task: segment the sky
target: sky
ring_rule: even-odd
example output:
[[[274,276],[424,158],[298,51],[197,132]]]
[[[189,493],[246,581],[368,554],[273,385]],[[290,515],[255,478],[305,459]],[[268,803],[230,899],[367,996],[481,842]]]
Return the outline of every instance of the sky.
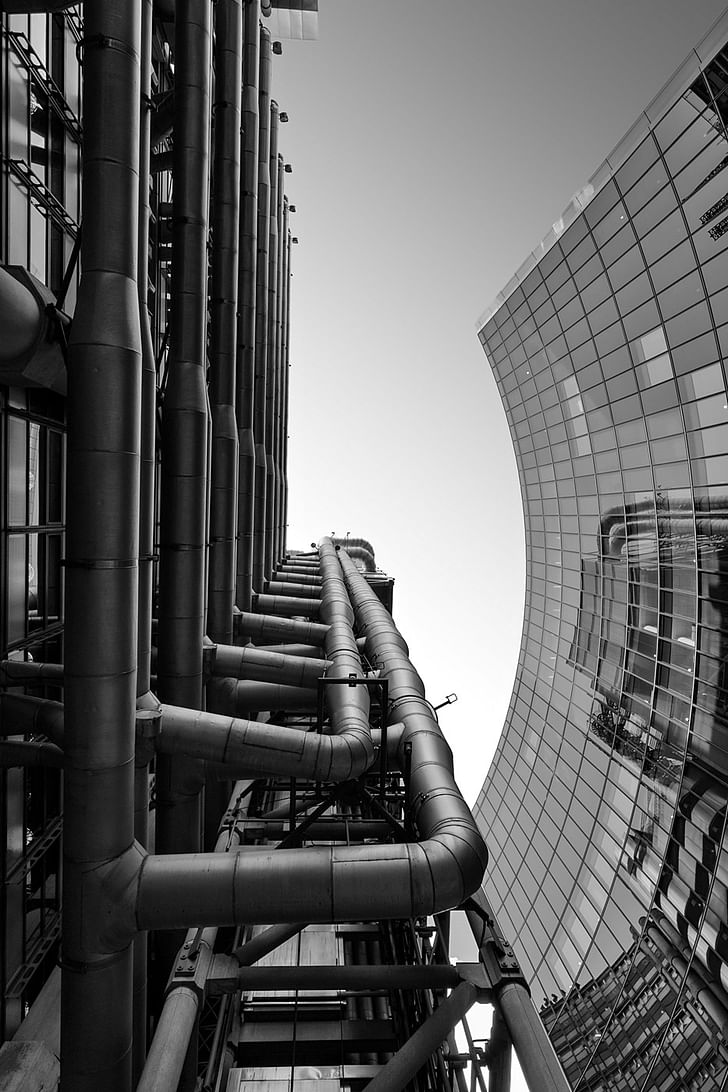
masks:
[[[520,643],[524,590],[524,540],[520,495],[512,447],[497,388],[477,338],[477,319],[725,7],[718,0],[320,0],[319,40],[283,43],[283,55],[274,59],[273,95],[290,120],[280,134],[280,147],[293,172],[286,176],[293,234],[299,239],[292,260],[288,545],[303,549],[326,533],[366,537],[374,546],[378,566],[395,578],[394,616],[434,705],[455,692],[459,702],[440,710],[440,721],[455,753],[457,782],[471,804],[484,778],[507,712]]]
[[[288,545],[305,548],[325,534],[364,536],[374,545],[378,566],[395,577],[394,616],[434,705],[455,692],[459,700],[438,715],[455,755],[457,779],[465,797],[474,803],[503,726],[514,678],[521,635],[524,589],[523,519],[514,455],[497,389],[477,338],[478,318],[725,7],[722,0],[320,0],[319,41],[286,42],[273,70],[273,95],[291,120],[280,134],[280,148],[294,172],[286,177],[296,238],[292,266]]]

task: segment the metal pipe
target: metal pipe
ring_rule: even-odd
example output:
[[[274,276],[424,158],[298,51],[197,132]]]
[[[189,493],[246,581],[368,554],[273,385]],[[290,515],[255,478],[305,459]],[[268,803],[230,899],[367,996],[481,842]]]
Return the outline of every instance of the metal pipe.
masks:
[[[137,1092],[177,1092],[189,1059],[190,1045],[196,1050],[195,1034],[201,1005],[204,997],[206,977],[211,964],[216,935],[216,929],[190,932],[178,953],[176,966],[173,971],[144,1070],[137,1086]],[[226,854],[238,844],[234,823],[247,797],[245,783],[237,782],[229,801],[228,809],[221,822],[215,845],[216,854]]]
[[[227,764],[236,776],[258,777],[264,775],[290,776],[318,781],[346,781],[357,777],[369,767],[371,750],[361,740],[358,724],[350,731],[343,727],[341,734],[326,736],[268,723],[162,705],[161,727],[154,744],[160,754],[184,754],[197,758]]]
[[[391,1059],[365,1087],[365,1092],[402,1092],[408,1082],[413,1079],[432,1054],[440,1048],[450,1032],[462,1019],[478,997],[478,989],[469,982],[461,982],[446,999],[439,1004],[432,1014],[403,1045]]]
[[[322,583],[320,613],[323,621],[330,625],[325,640],[325,650],[332,664],[326,676],[328,680],[364,679],[362,665],[353,631],[354,613],[345,585],[337,555],[330,541],[325,538],[319,548]],[[368,769],[373,762],[374,754],[369,719],[370,703],[368,687],[335,685],[324,687],[325,700],[331,716],[332,728],[335,733],[345,733],[351,740],[356,742],[362,753],[363,769]]]
[[[155,461],[157,407],[156,400],[156,364],[148,304],[149,272],[150,164],[151,93],[152,85],[152,42],[153,8],[152,0],[142,0],[141,87],[139,181],[138,262],[137,274],[141,333],[142,367],[140,461],[139,578],[137,677],[137,697],[145,694],[150,688],[152,602],[154,589]]]
[[[252,603],[253,574],[255,446],[254,431],[255,349],[256,335],[256,274],[258,227],[258,172],[259,116],[258,90],[259,68],[260,0],[246,0],[245,9],[242,109],[243,113],[242,190],[240,222],[239,308],[237,352],[237,417],[239,448],[238,535],[236,586],[236,602],[241,611],[249,611]]]
[[[326,636],[327,626],[323,626],[317,622],[294,618],[283,618],[276,615],[252,614],[243,612],[237,616],[238,636],[261,644],[267,641],[301,641],[306,644],[315,644],[322,645]]]
[[[253,589],[261,590],[265,576],[266,496],[267,467],[266,436],[266,396],[267,370],[269,246],[270,194],[270,91],[272,60],[271,35],[265,27],[260,28],[258,191],[258,224],[256,278],[255,375],[254,408],[255,470],[254,490]]]
[[[282,346],[281,363],[282,385],[282,409],[283,423],[281,441],[281,505],[282,509],[281,520],[281,543],[279,556],[285,556],[287,537],[288,492],[287,460],[288,440],[289,372],[290,367],[289,356],[291,261],[291,235],[288,225],[288,209],[286,205],[285,228],[285,279],[283,287],[284,297],[284,304],[282,318]]]
[[[32,685],[45,684],[56,686],[64,686],[64,668],[62,664],[51,664],[17,660],[4,660],[0,665],[0,683],[4,686]]]
[[[61,703],[29,696],[3,693],[0,697],[0,734],[4,736],[20,734],[43,734],[58,746],[62,747],[64,743],[64,708]]]
[[[269,580],[264,581],[263,590],[265,594],[281,596],[291,596],[306,599],[315,599],[320,597],[321,593],[321,586],[312,584],[287,581]]]
[[[261,594],[254,594],[253,601],[254,608],[262,612],[285,617],[296,617],[301,616],[314,619],[319,618],[320,600],[311,598],[306,599],[283,595],[282,596]]]
[[[295,936],[305,928],[305,923],[294,923],[290,924],[272,926],[248,940],[232,952],[233,957],[237,959],[241,966],[249,967],[287,941]]]
[[[288,200],[284,192],[284,160],[279,156],[278,168],[279,176],[279,195],[280,209],[278,281],[276,327],[277,394],[275,410],[275,443],[277,471],[275,506],[275,540],[274,551],[276,562],[280,561],[284,554],[284,511],[283,498],[285,486],[284,445],[284,433],[287,427],[287,421],[284,417],[285,393],[285,352],[284,329],[288,275]]]
[[[143,0],[141,7],[141,65],[139,159],[139,199],[137,277],[140,319],[142,362],[141,397],[139,549],[139,575],[137,641],[137,698],[151,690],[152,603],[154,590],[154,567],[156,404],[156,364],[148,305],[149,265],[150,174],[153,12],[153,0]],[[147,1044],[147,934],[141,931],[134,939],[132,1020],[133,1028],[132,1077],[135,1084],[143,1067]],[[134,768],[134,835],[139,844],[147,847],[149,824],[149,752],[144,748],[136,748]]]
[[[190,1040],[196,1028],[200,1003],[198,993],[194,987],[177,987],[165,1002],[157,1026],[143,1073],[135,1092],[176,1092],[182,1072]]]
[[[333,664],[330,660],[288,655],[260,650],[250,646],[217,645],[212,674],[219,677],[281,683],[289,686],[316,687],[317,681]]]
[[[208,0],[177,0],[175,27],[175,107],[172,312],[166,389],[163,410],[159,565],[158,690],[160,698],[198,710],[202,703],[202,654],[204,630],[206,566],[208,411],[206,384],[207,242],[211,60],[211,6]],[[157,848],[161,852],[198,848],[200,841],[199,777],[184,761],[161,759],[157,771]]]
[[[569,1092],[569,1085],[543,1025],[534,1007],[526,987],[519,983],[508,983],[498,992],[496,1002],[502,1014],[508,1033],[515,1049],[522,1072],[531,1092]]]
[[[269,161],[270,207],[268,230],[268,301],[266,351],[266,397],[265,420],[266,472],[266,511],[265,576],[270,576],[277,560],[275,552],[276,515],[275,510],[275,499],[278,478],[277,453],[275,445],[275,417],[278,381],[277,358],[278,270],[279,252],[279,193],[278,148],[279,111],[277,102],[270,100],[270,138]]]
[[[448,965],[355,965],[335,966],[325,965],[244,967],[237,972],[238,988],[262,990],[305,989],[385,990],[392,989],[441,990],[457,987],[462,981],[456,967]]]
[[[29,289],[14,277],[0,265],[0,312],[3,316],[3,336],[0,342],[0,362],[13,362],[28,355],[41,338],[45,325],[45,318],[37,301]]]
[[[243,0],[219,0],[215,7],[215,157],[213,178],[212,255],[210,318],[210,392],[212,427],[210,546],[208,597],[208,632],[214,641],[232,643],[235,596],[238,476],[238,431],[236,417],[236,347],[241,168],[241,96],[243,33]]]
[[[250,639],[260,644],[271,640],[309,643],[321,646],[323,645],[328,627],[318,623],[297,619],[290,619],[272,615],[241,612],[237,617],[238,636]]]
[[[125,938],[109,946],[100,941],[104,912],[92,888],[98,867],[115,867],[133,843],[133,773],[137,656],[141,354],[137,276],[141,5],[87,0],[84,6],[83,75],[84,167],[82,185],[84,224],[81,252],[82,274],[72,330],[69,362],[66,574],[65,681],[66,698],[62,922],[61,1086],[64,1092],[127,1092],[131,1079],[132,1017],[132,947]],[[108,1019],[108,998],[114,997],[115,1019]]]
[[[521,1069],[531,1092],[569,1092],[569,1085],[541,1020],[533,1005],[516,959],[499,930],[485,893],[481,890],[474,894],[466,911],[469,924],[480,953],[480,958],[492,986],[495,1005],[500,1007],[507,1031],[517,1055]]]
[[[488,1085],[488,1092],[510,1092],[511,1086],[511,1076],[512,1046],[501,1010],[496,1004],[493,1010],[491,1032],[488,1046],[487,1061],[489,1074]],[[477,1064],[474,1059],[473,1064]]]
[[[230,678],[213,678],[208,681],[207,692],[211,707],[219,713],[235,716],[274,710],[285,710],[289,712],[314,712],[317,707],[316,691],[306,687],[289,686],[272,682],[240,681]]]
[[[320,587],[322,583],[322,578],[320,574],[308,573],[296,573],[284,570],[278,569],[273,578],[276,582],[281,583],[316,586]]]
[[[0,743],[0,768],[7,769],[17,767],[37,767],[62,768],[64,763],[63,751],[59,747],[52,743],[37,741],[18,741],[13,740]]]

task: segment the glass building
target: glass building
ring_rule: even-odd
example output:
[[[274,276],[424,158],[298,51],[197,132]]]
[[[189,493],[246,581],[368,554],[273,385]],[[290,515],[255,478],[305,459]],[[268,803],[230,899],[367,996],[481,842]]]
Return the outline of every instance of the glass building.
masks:
[[[725,844],[728,791],[728,211],[728,17],[726,12],[583,190],[484,316],[479,336],[502,396],[517,459],[524,506],[527,558],[525,620],[517,676],[504,732],[475,809],[492,853],[485,889],[531,978],[534,997],[574,1089],[718,1090],[728,1083],[728,857]]]

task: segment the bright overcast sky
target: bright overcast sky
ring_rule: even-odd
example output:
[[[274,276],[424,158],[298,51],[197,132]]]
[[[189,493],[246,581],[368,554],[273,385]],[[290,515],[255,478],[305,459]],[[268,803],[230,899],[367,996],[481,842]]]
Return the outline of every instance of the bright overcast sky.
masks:
[[[441,722],[455,750],[459,784],[472,803],[483,778],[507,711],[520,640],[523,597],[523,525],[515,464],[501,403],[475,333],[477,318],[725,7],[719,0],[320,0],[320,40],[286,43],[273,68],[273,95],[291,120],[281,133],[281,150],[294,169],[286,178],[289,197],[295,205],[292,291],[289,546],[302,548],[330,531],[366,537],[374,546],[379,566],[395,578],[394,613],[433,704],[455,691],[460,701],[441,712]]]

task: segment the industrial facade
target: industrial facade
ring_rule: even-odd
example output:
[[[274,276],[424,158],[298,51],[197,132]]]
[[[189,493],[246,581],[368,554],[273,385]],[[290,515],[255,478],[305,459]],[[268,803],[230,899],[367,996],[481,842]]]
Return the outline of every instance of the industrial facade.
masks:
[[[454,781],[450,751],[392,615],[393,580],[376,568],[372,546],[363,539],[322,540],[317,548],[293,552],[286,543],[290,261],[292,241],[280,124],[287,119],[271,95],[277,32],[310,38],[316,31],[317,0],[262,5],[258,0],[89,0],[78,7],[53,0],[7,0],[1,22],[2,146],[0,260],[1,681],[0,820],[4,829],[0,924],[0,1083],[5,1090],[155,1090],[386,1092],[467,1092],[470,1082],[507,1092],[512,1042],[532,1088],[564,1092],[565,1080],[528,994],[527,983],[479,888],[488,856],[482,836]],[[473,964],[450,964],[450,910],[466,912],[478,956]],[[480,1000],[495,1004],[494,1028],[487,1046],[475,1042],[463,1021]]]
[[[516,681],[503,734],[475,810],[492,853],[484,887],[524,966],[549,1034],[574,1089],[716,1092],[728,1083],[728,879],[726,845],[728,794],[728,582],[728,17],[726,12],[583,190],[483,318],[479,336],[501,393],[514,444],[525,513],[527,570],[524,630]]]

